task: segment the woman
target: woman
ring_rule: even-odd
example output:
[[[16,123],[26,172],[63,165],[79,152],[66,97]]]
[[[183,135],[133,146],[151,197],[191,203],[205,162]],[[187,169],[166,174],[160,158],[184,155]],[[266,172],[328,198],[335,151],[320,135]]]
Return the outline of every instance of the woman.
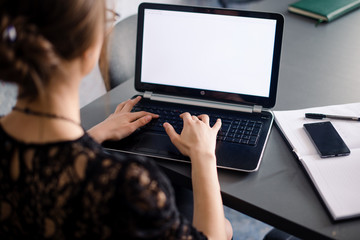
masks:
[[[109,139],[120,140],[159,116],[146,112],[130,112],[140,97],[119,104],[114,114],[85,133],[80,124],[79,101],[78,91],[81,80],[90,72],[98,60],[107,30],[106,25],[105,1],[95,0],[0,0],[0,79],[19,85],[19,95],[16,105],[8,115],[0,119],[0,238],[51,238],[66,239],[70,238],[175,239],[222,239],[231,238],[231,227],[224,217],[219,184],[216,171],[215,140],[222,121],[210,128],[208,116],[204,115],[198,117],[185,113],[180,116],[184,122],[183,132],[179,136],[170,124],[164,123],[165,129],[175,146],[184,154],[191,158],[194,199],[194,213],[193,226],[181,216],[176,208],[172,188],[166,177],[150,161],[132,156],[112,156],[103,151],[99,143]]]

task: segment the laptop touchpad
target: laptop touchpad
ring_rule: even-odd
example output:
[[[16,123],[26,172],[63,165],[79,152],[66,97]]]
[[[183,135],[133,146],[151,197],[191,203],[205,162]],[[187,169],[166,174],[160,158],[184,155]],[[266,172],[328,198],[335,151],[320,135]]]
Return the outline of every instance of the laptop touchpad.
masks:
[[[169,137],[166,135],[157,134],[149,133],[143,133],[139,141],[136,145],[135,148],[137,151],[149,154],[154,154],[169,157],[169,155],[178,156],[176,157],[182,156],[181,154],[171,142]]]

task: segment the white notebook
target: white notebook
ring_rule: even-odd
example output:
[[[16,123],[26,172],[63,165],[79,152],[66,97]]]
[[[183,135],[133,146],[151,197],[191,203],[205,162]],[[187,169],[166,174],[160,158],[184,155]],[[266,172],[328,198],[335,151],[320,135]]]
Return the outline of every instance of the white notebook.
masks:
[[[281,130],[284,136],[303,165],[310,177],[332,216],[334,220],[340,220],[360,216],[360,122],[354,121],[328,119],[318,120],[305,118],[305,113],[318,113],[349,116],[360,116],[360,103],[329,106],[287,111],[274,111],[276,123]],[[349,156],[326,158],[320,158],[315,148],[303,127],[303,123],[308,123],[324,121],[328,121],[330,120],[351,151]]]

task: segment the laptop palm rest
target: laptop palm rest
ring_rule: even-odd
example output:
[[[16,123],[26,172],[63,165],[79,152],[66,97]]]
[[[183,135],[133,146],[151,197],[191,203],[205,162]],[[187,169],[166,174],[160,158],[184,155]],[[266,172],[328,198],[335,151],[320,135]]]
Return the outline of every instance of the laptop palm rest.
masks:
[[[138,131],[123,140],[117,141],[107,141],[103,143],[104,147],[110,150],[124,152],[133,153],[139,155],[151,156],[159,158],[176,160],[178,161],[187,162],[191,161],[187,157],[183,156],[172,143],[167,135],[162,134],[145,132]]]
[[[153,133],[143,133],[139,140],[139,141],[135,146],[135,151],[138,152],[153,154],[169,157],[170,156],[179,158],[182,156],[181,154],[175,147],[171,142],[168,136],[166,135],[159,134]]]

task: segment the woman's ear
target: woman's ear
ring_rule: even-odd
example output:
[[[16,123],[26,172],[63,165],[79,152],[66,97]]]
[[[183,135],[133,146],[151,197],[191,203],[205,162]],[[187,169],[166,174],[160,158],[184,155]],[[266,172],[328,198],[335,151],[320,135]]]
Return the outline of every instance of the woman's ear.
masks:
[[[98,63],[103,43],[103,37],[100,35],[99,34],[96,38],[95,42],[82,54],[81,61],[82,69],[82,74],[85,76],[90,73],[97,63]]]
[[[94,58],[94,52],[92,48],[88,48],[83,54],[81,58],[81,72],[83,76],[85,76],[89,74],[94,67],[96,62],[96,61]]]

